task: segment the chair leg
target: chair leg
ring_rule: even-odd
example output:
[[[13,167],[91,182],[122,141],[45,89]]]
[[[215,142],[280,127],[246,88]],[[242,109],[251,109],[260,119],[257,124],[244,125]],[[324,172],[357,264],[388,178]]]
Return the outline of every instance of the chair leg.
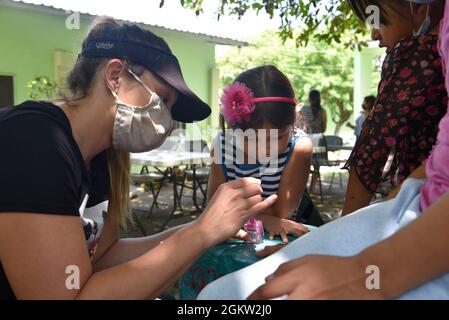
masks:
[[[199,211],[201,211],[201,209],[198,204],[197,201],[197,192],[200,185],[200,183],[197,178],[196,175],[196,171],[197,170],[193,169],[193,176],[192,180],[193,184],[192,194],[192,198],[195,208]]]
[[[141,223],[140,220],[134,210],[130,209],[132,210],[132,214],[138,228],[142,234],[143,236],[147,236],[147,233],[145,229]]]
[[[154,204],[155,207],[158,208],[158,205],[155,192],[154,190],[154,186],[152,182],[150,182],[149,185],[151,192],[153,196],[153,202],[152,206]]]
[[[150,184],[153,197],[153,201],[148,213],[147,218],[148,220],[151,216],[154,208],[159,208],[158,203],[158,199],[162,186],[163,180],[160,181],[160,186],[156,192],[154,192],[154,187],[151,182]]]
[[[335,171],[334,173],[333,171],[332,176],[329,188],[328,187],[329,192],[332,188],[334,181],[335,175]]]
[[[321,202],[324,203],[323,196],[322,188],[322,184],[321,175],[319,171],[318,172],[318,176],[319,184],[320,194]]]
[[[310,192],[311,194],[315,193],[316,182],[317,178],[317,173],[315,169],[312,173],[310,185]]]
[[[182,177],[182,181],[180,184],[180,190],[178,194],[177,192],[178,200],[178,205],[181,212],[184,211],[181,203],[182,197],[186,183],[187,178],[187,174],[184,170],[184,173]],[[175,181],[174,183],[176,187],[174,188],[177,188],[177,184],[178,185],[176,177],[175,176]]]
[[[203,195],[203,200],[201,206],[202,210],[203,209],[206,207],[207,201],[208,182],[209,181],[206,181],[204,190],[202,186],[201,185],[201,183],[199,186],[201,191]]]

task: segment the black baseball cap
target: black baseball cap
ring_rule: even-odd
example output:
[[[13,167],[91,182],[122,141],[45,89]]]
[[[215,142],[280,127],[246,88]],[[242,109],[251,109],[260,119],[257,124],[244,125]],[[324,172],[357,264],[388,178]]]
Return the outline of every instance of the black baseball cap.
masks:
[[[88,39],[80,55],[86,57],[122,58],[136,64],[142,65],[157,75],[179,92],[178,98],[172,109],[172,118],[177,121],[189,123],[206,119],[211,113],[210,107],[197,96],[187,85],[183,77],[178,59],[169,49],[165,49],[147,44],[129,40],[115,39],[111,37]]]

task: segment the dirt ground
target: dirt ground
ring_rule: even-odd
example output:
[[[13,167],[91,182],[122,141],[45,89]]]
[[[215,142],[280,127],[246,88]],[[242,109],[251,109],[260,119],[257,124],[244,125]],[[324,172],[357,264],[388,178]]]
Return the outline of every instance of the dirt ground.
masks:
[[[163,185],[158,200],[158,208],[154,208],[150,218],[149,215],[149,210],[153,201],[153,197],[150,192],[141,193],[138,197],[132,200],[132,207],[136,217],[144,229],[146,234],[151,235],[164,230],[160,226],[166,221],[173,206],[173,194],[172,185],[167,183]],[[339,175],[336,175],[332,188],[330,188],[331,174],[324,174],[322,178],[323,203],[319,195],[313,193],[312,198],[314,203],[318,208],[325,222],[333,220],[339,217],[343,204],[347,181],[347,174],[342,174],[342,183],[340,186]],[[181,201],[184,212],[177,211],[172,219],[170,220],[165,229],[193,221],[202,213],[195,209],[192,199],[192,191],[187,189],[184,193]],[[130,226],[127,231],[122,231],[122,237],[139,237],[143,235],[142,231],[136,226]]]

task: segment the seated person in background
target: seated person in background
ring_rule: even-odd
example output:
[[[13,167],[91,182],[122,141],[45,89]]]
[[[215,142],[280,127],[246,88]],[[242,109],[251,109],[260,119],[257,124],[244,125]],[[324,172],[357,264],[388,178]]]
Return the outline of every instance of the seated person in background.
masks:
[[[424,178],[423,162],[427,158],[435,143],[438,130],[438,124],[447,110],[447,93],[444,83],[441,60],[437,50],[438,26],[443,14],[444,0],[430,0],[425,5],[416,0],[405,1],[401,0],[389,1],[365,0],[363,1],[351,1],[356,13],[362,21],[366,21],[365,7],[379,3],[381,12],[379,29],[372,29],[372,39],[381,41],[379,46],[387,48],[387,55],[383,64],[376,105],[364,123],[360,137],[345,167],[350,171],[345,203],[343,209],[343,215],[348,214],[368,205],[382,182],[390,182],[394,186],[399,186],[408,176]],[[394,157],[387,167],[389,157]]]
[[[306,227],[299,223],[289,220],[297,209],[304,193],[309,174],[312,151],[312,145],[310,140],[304,132],[293,129],[296,118],[296,103],[293,89],[287,77],[274,67],[268,65],[248,70],[239,75],[234,82],[225,89],[222,99],[222,120],[223,132],[218,134],[213,144],[212,155],[214,159],[211,169],[208,186],[208,199],[212,198],[219,186],[226,182],[245,177],[254,177],[261,179],[263,192],[262,197],[266,198],[273,194],[278,194],[279,199],[273,207],[257,217],[263,222],[264,228],[270,233],[270,240],[275,235],[279,234],[284,242],[288,241],[287,234],[300,236],[309,231]],[[277,134],[277,140],[274,145],[269,143],[273,141],[271,133],[274,129]],[[260,155],[266,156],[265,152],[269,155],[264,161],[260,160]],[[224,130],[224,119],[231,130]],[[229,134],[230,131],[242,133],[240,137],[236,134]],[[259,132],[266,132],[266,136],[262,138]],[[278,152],[273,151],[273,146],[277,148]],[[255,133],[251,138],[250,132]]]
[[[299,109],[299,116],[297,120],[297,127],[303,129],[306,133],[311,134],[325,133],[327,126],[327,114],[325,109],[321,105],[321,93],[317,90],[312,90],[309,94],[309,105],[305,105]]]
[[[359,138],[361,133],[363,124],[368,116],[371,112],[374,107],[375,101],[376,101],[376,97],[371,95],[370,96],[366,96],[362,105],[362,110],[357,118],[355,122],[355,126],[350,123],[346,124],[349,128],[354,129],[354,133],[357,139]]]

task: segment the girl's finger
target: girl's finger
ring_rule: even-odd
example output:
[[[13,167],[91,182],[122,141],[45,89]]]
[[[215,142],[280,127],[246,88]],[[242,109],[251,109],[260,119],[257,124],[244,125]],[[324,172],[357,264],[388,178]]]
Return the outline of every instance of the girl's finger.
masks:
[[[296,237],[300,237],[309,232],[310,231],[306,228],[294,227],[296,228],[294,228],[289,232],[292,234]]]

